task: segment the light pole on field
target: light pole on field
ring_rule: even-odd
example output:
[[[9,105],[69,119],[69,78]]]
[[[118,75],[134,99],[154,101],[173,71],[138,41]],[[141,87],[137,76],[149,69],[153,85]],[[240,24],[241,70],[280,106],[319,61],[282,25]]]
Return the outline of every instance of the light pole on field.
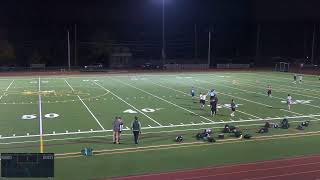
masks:
[[[162,56],[162,64],[164,65],[166,57],[166,53],[165,38],[165,0],[162,0],[162,54],[161,52]]]

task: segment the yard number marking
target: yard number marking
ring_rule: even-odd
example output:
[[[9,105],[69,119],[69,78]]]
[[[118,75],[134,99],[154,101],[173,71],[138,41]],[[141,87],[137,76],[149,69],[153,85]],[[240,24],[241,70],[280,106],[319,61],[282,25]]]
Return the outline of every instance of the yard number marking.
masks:
[[[37,115],[35,114],[31,114],[29,115],[23,115],[22,118],[24,120],[30,120],[38,118],[37,117]],[[59,114],[53,113],[48,113],[50,114],[45,114],[44,117],[47,118],[51,119],[59,117]]]
[[[141,109],[141,111],[149,113],[150,112],[154,112],[157,110],[150,108],[143,108],[145,109]],[[131,109],[128,109],[122,112],[127,113],[134,114],[138,113],[138,112]]]

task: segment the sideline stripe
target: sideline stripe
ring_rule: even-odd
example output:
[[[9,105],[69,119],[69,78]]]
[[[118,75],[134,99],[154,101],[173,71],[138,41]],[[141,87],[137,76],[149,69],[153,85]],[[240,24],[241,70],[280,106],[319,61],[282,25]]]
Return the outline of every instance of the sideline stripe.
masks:
[[[43,135],[43,131],[42,116],[42,106],[41,91],[41,80],[39,75],[38,84],[38,98],[39,104],[38,102],[39,106],[39,121],[40,137],[40,153],[43,153],[44,151]]]
[[[92,81],[92,82],[106,91],[110,92],[111,94],[126,104],[133,108],[137,111],[145,116],[149,119],[152,120],[152,121],[160,126],[162,126],[160,123],[155,120],[144,113],[129,103],[124,100],[120,97],[115,94],[109,90],[107,89],[103,86],[99,84],[94,81]]]
[[[98,124],[100,126],[102,130],[106,130],[105,129],[101,124],[100,122],[88,107],[83,101],[80,97],[81,96],[77,95],[78,98],[82,103],[88,111]],[[70,87],[73,92],[74,90],[71,85],[70,85],[66,79],[64,79],[64,80],[69,87]]]
[[[281,120],[285,117],[276,117],[278,118],[260,119],[251,119],[239,121],[228,121],[220,122],[206,123],[190,124],[186,124],[180,125],[182,124],[176,125],[161,126],[149,127],[142,127],[143,130],[150,129],[155,129],[170,128],[183,127],[194,126],[213,125],[229,123],[235,123],[250,122],[254,122],[276,120]],[[109,129],[111,130],[103,130],[89,131],[85,131],[77,132],[79,131],[74,132],[49,134],[43,134],[43,136],[52,136],[67,135],[84,134],[97,133],[108,132],[112,132],[113,130]],[[28,136],[13,136],[1,137],[0,140],[9,139],[29,138],[34,137],[39,137],[39,135],[30,135]],[[315,117],[320,117],[320,115],[314,115],[310,116],[298,116],[286,117],[289,119],[308,118]],[[316,122],[319,120],[309,120],[312,122]],[[301,120],[299,121],[290,121],[293,122],[301,122]],[[124,129],[124,131],[127,131],[127,129]],[[242,125],[237,125],[240,126]]]

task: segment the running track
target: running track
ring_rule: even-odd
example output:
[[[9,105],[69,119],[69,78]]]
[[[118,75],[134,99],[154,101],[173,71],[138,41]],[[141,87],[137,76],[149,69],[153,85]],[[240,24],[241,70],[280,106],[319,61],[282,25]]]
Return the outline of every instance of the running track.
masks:
[[[284,159],[265,161],[243,164],[238,164],[205,168],[199,169],[180,171],[164,173],[152,174],[114,178],[111,180],[210,180],[214,179],[221,180],[264,180],[268,179],[275,180],[320,180],[320,155],[316,155],[312,156],[298,157],[288,159]]]

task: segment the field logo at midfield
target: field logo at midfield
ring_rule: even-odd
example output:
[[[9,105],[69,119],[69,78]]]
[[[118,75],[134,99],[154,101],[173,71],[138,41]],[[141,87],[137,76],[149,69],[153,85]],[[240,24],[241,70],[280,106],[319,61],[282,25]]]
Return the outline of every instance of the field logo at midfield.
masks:
[[[296,100],[291,103],[293,104],[310,104],[312,100]],[[283,103],[287,103],[287,101],[280,101]]]
[[[164,108],[158,108],[154,109],[150,108],[145,108],[140,110],[147,113],[150,113],[161,110],[162,109]],[[123,113],[127,113],[134,114],[139,113],[137,111],[130,109],[126,109],[128,110],[123,111]]]
[[[35,114],[32,114],[28,115],[24,115],[20,118],[23,120],[30,120],[37,119],[37,115]],[[50,119],[56,118],[59,117],[59,114],[53,113],[47,113],[49,114],[45,114],[44,117]]]

